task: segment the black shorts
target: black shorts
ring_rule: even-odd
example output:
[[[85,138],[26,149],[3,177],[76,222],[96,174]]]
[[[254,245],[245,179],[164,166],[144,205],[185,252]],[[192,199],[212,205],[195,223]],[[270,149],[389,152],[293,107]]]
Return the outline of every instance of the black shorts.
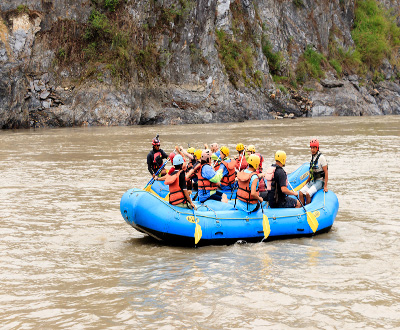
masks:
[[[270,208],[295,208],[297,204],[297,200],[293,198],[286,196],[285,199],[277,204],[276,204],[274,200],[268,200]]]

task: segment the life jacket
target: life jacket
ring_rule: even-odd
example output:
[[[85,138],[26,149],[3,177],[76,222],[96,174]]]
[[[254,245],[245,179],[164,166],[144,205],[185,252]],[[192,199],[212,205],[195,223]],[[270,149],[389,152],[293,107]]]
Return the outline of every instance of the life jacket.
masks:
[[[203,164],[203,165],[200,165],[198,171],[197,170],[198,184],[198,190],[202,189],[203,190],[216,190],[218,186],[214,183],[206,179],[202,176],[202,170],[204,165],[208,165],[210,166],[212,165],[207,164]]]
[[[266,187],[265,178],[263,177],[262,176],[259,180],[259,192],[265,192],[267,190]]]
[[[222,162],[227,169],[229,174],[223,177],[222,176],[221,183],[222,185],[227,186],[234,183],[236,178],[236,162],[232,160],[229,163],[225,161],[222,161]]]
[[[179,185],[179,177],[182,170],[180,170],[174,174],[170,175],[168,173],[165,180],[165,184],[169,185],[169,203],[173,205],[176,205],[182,203],[188,203],[188,202],[182,190]]]
[[[274,177],[276,169],[279,167],[280,168],[283,170],[283,168],[276,165],[277,164],[272,164],[270,168],[268,168],[266,172],[265,177],[267,181],[267,187],[266,187],[268,192],[274,191],[274,196],[275,202],[278,202],[278,187]],[[286,186],[288,186],[288,181],[286,177]]]
[[[153,162],[152,166],[155,173],[159,168],[160,168],[163,163],[162,158],[162,153],[159,151],[158,151],[153,154]]]
[[[322,153],[318,152],[317,156],[313,162],[313,156],[311,159],[310,164],[309,168],[310,166],[309,174],[310,172],[310,180],[313,181],[314,181],[320,178],[325,178],[325,173],[322,169],[322,171],[316,171],[318,167],[318,161],[321,154]]]
[[[254,172],[250,173],[242,172],[237,173],[238,183],[237,198],[242,201],[247,203],[248,204],[256,204],[258,201],[258,199],[254,199],[251,195],[251,190],[250,183],[251,179],[254,175],[258,177],[256,173]],[[258,194],[258,189],[257,192]]]
[[[238,171],[242,171],[246,169],[248,167],[248,163],[247,162],[244,153],[242,158],[242,156],[239,156],[236,160],[236,168]]]

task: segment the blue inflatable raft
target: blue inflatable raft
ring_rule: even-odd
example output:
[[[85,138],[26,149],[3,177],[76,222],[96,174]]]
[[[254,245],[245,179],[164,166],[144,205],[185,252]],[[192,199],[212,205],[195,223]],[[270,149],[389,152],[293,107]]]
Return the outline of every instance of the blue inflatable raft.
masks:
[[[258,211],[250,213],[243,211],[234,208],[234,199],[228,203],[224,203],[211,200],[201,204],[196,201],[197,211],[173,206],[167,201],[168,187],[159,182],[154,183],[150,192],[139,189],[130,189],[122,197],[120,204],[120,211],[126,222],[139,231],[171,245],[190,246],[218,245],[232,244],[238,241],[257,242],[294,237],[309,236],[329,231],[338,212],[339,204],[336,195],[331,191],[325,193],[321,190],[314,195],[311,203],[305,206],[306,213],[303,208],[291,209],[271,209],[264,203]],[[303,164],[299,169],[288,175],[288,179],[296,191],[303,186],[308,177],[308,164]],[[318,225],[314,234],[307,220],[307,213],[312,213],[317,220]]]

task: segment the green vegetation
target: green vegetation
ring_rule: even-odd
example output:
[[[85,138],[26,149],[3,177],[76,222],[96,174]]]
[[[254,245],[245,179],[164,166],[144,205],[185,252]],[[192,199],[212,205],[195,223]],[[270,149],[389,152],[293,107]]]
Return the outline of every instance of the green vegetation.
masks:
[[[395,51],[398,51],[398,47],[400,46],[400,29],[395,22],[395,18],[379,5],[376,0],[357,0],[356,5],[354,28],[351,34],[356,45],[356,49],[360,54],[362,62],[371,68],[377,68],[385,57],[390,59]]]
[[[245,86],[262,87],[264,80],[263,74],[254,68],[254,63],[256,56],[255,48],[260,47],[260,37],[257,33],[256,23],[252,23],[242,5],[241,0],[235,0],[230,3],[230,8],[232,15],[232,30],[233,34],[231,35],[222,30],[215,30],[218,54],[221,61],[224,66],[230,81],[237,89],[242,81]]]
[[[244,42],[240,42],[236,40],[233,40],[232,36],[229,36],[225,31],[216,29],[216,32],[219,56],[227,72],[230,81],[233,85],[237,87],[237,83],[242,77],[245,81],[247,80],[246,69],[253,69],[253,57],[254,59],[253,49],[249,45]]]
[[[334,68],[339,76],[341,75],[342,71],[342,67],[338,60],[334,59],[330,59],[332,60],[329,60],[330,65]]]
[[[24,13],[28,13],[30,12],[29,8],[25,5],[18,5],[16,9],[19,14]]]
[[[104,3],[104,8],[105,8],[111,11],[115,11],[116,8],[119,4],[119,0],[105,0]]]
[[[303,83],[311,78],[322,78],[325,76],[324,69],[327,65],[327,61],[326,57],[322,54],[316,51],[309,45],[308,45],[299,62],[296,69],[296,78],[298,82]]]
[[[293,4],[298,8],[304,7],[304,4],[302,0],[293,0]]]
[[[261,39],[262,45],[262,50],[268,61],[269,68],[272,74],[275,74],[281,69],[282,55],[280,52],[273,52],[273,48],[271,43],[268,39],[268,37],[264,34]]]

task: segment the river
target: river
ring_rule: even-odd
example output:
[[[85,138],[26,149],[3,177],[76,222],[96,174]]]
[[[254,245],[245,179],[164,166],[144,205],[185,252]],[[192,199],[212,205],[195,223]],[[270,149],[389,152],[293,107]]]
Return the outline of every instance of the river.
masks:
[[[400,328],[400,169],[400,116],[335,117],[203,125],[77,128],[0,131],[0,329],[264,329],[389,329]],[[227,144],[235,154],[235,143],[254,144],[266,159],[265,164],[272,163],[274,152],[280,148],[287,153],[287,172],[310,160],[309,137],[318,137],[329,164],[329,188],[338,195],[340,207],[331,232],[314,237],[249,244],[195,248],[183,248],[163,246],[127,225],[119,213],[119,202],[123,193],[131,187],[143,187],[150,179],[145,162],[153,137],[160,133],[161,147],[169,153],[176,143],[185,146],[202,147],[203,143]]]

